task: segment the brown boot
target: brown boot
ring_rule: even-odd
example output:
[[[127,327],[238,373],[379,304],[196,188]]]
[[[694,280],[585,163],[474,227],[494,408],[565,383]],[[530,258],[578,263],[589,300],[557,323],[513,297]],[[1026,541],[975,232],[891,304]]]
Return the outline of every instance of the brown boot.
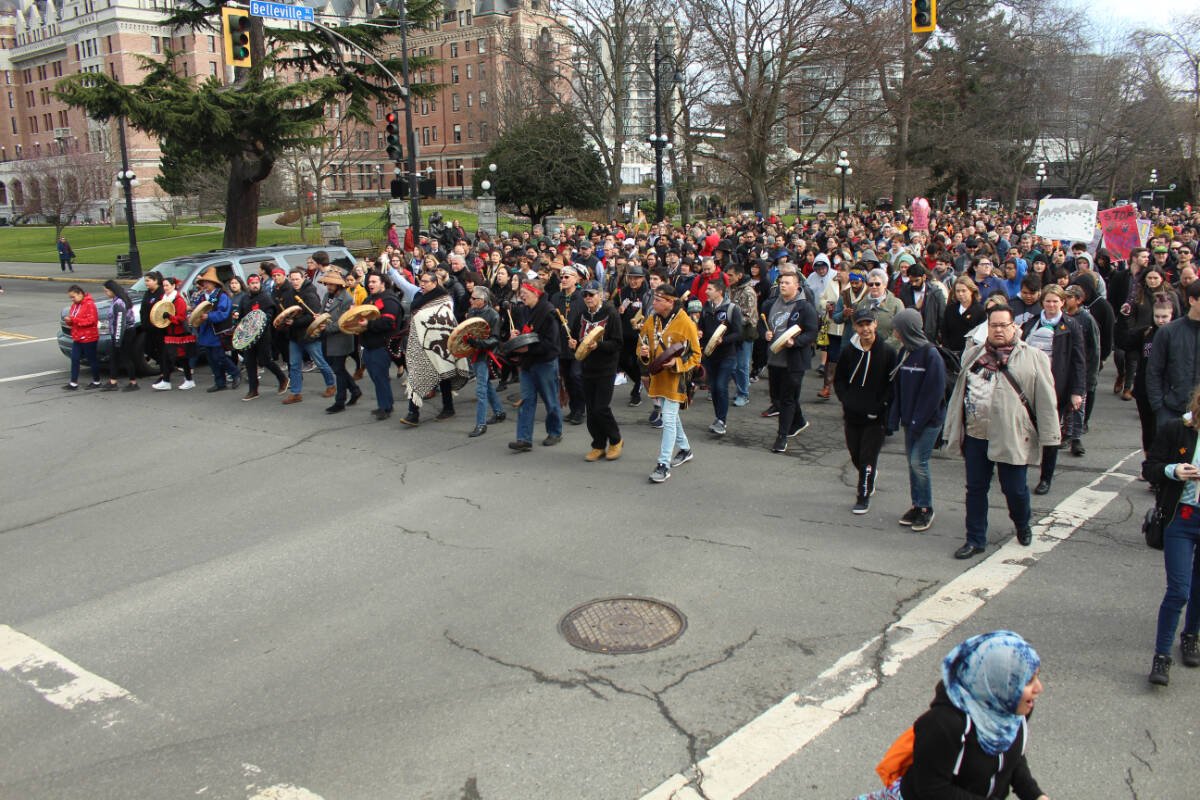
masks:
[[[327,386],[323,393],[323,397],[328,398],[333,397],[336,393],[336,386]]]
[[[281,402],[285,405],[294,404],[302,402],[303,397],[302,394],[291,394],[283,399]]]
[[[1115,379],[1113,390],[1113,394],[1119,394],[1123,391],[1124,385],[1124,375],[1119,373],[1118,374]]]
[[[286,377],[280,382],[277,393],[277,395],[282,396],[287,394],[289,390],[290,386],[290,379]]]
[[[621,455],[623,448],[623,440],[610,445],[606,448],[605,455],[606,460],[613,461],[618,459]]]
[[[590,462],[596,462],[605,456],[605,449],[592,448],[585,456],[585,461]]]
[[[365,368],[360,366],[353,374],[353,380],[358,381],[362,379],[365,373]]]

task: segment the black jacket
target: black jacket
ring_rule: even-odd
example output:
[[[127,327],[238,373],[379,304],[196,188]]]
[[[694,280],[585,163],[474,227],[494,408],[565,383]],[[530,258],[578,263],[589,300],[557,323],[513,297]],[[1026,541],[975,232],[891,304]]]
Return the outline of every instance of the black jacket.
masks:
[[[275,299],[271,293],[261,288],[257,293],[252,293],[248,290],[241,295],[238,306],[239,319],[244,319],[252,310],[260,310],[266,315],[268,322],[274,319],[276,312],[276,304]]]
[[[1158,429],[1147,458],[1142,464],[1142,475],[1155,489],[1157,497],[1157,507],[1164,513],[1168,522],[1172,519],[1181,497],[1185,482],[1165,476],[1165,469],[1169,464],[1192,463],[1196,451],[1198,435],[1196,430],[1187,426],[1181,417],[1169,421]]]
[[[834,375],[834,386],[837,396],[843,407],[844,420],[859,425],[873,423],[883,426],[887,420],[887,408],[891,395],[891,377],[896,365],[897,353],[889,344],[877,336],[871,348],[864,352],[857,343],[857,333],[844,342]]]
[[[972,330],[985,320],[984,308],[980,302],[973,303],[965,313],[960,313],[960,303],[952,298],[946,309],[942,337],[942,343],[947,349],[960,354],[966,349],[965,338]]]
[[[1069,409],[1068,400],[1071,395],[1086,396],[1087,392],[1086,369],[1086,357],[1082,330],[1076,321],[1063,312],[1060,320],[1054,328],[1050,361],[1060,416]],[[1040,325],[1040,315],[1027,321],[1022,327],[1022,338],[1027,342],[1036,325]]]
[[[716,362],[735,356],[735,348],[741,343],[742,314],[740,308],[727,299],[721,306],[713,307],[708,303],[703,306],[698,327],[701,345],[706,346],[709,339],[720,324],[726,324],[727,327],[720,344],[716,347],[711,355],[703,358]]]
[[[564,292],[559,291],[550,298],[550,303],[557,312],[561,314],[563,319],[570,320],[578,309],[583,307],[583,296],[581,291],[577,288],[569,297]],[[559,346],[561,360],[573,359],[573,354],[567,344],[567,329],[562,325],[560,319],[560,337]]]
[[[810,368],[813,351],[813,346],[819,331],[819,323],[816,311],[813,305],[805,299],[802,293],[798,293],[794,301],[793,306],[786,319],[779,321],[777,333],[781,333],[794,325],[799,325],[802,331],[793,338],[793,346],[784,348],[783,353],[787,359],[787,369],[791,372],[805,372]],[[769,321],[774,320],[774,303],[771,308],[767,315]],[[784,303],[782,299],[777,296],[775,303]]]
[[[1180,414],[1186,409],[1191,392],[1200,380],[1200,324],[1186,316],[1175,320],[1158,330],[1154,337],[1146,374],[1146,394],[1152,408],[1157,412],[1161,407]]]
[[[360,336],[360,341],[365,350],[385,347],[388,341],[397,331],[402,321],[403,311],[399,298],[389,290],[385,290],[379,294],[368,297],[367,304],[373,305],[381,311],[379,317],[368,321],[365,331]]]
[[[572,313],[568,321],[572,336],[577,342],[582,340],[583,336],[598,324],[603,324],[606,332],[595,348],[581,363],[581,374],[588,378],[610,377],[615,376],[621,351],[624,343],[621,319],[615,307],[610,303],[604,302],[593,315],[583,303],[579,302],[572,307]]]
[[[521,313],[515,320],[518,326],[518,333],[532,332],[538,334],[539,340],[529,346],[526,353],[517,354],[522,364],[527,365],[552,361],[559,357],[560,347],[559,336],[562,328],[561,323],[552,306],[543,295],[532,308],[522,304],[519,309]]]
[[[930,285],[927,278],[925,286],[923,307],[919,310],[922,316],[922,327],[926,337],[931,343],[940,343],[942,339],[942,330],[945,324],[946,308],[946,301],[939,290]],[[905,308],[916,308],[914,292],[911,283],[903,282],[897,295]]]
[[[313,311],[320,309],[321,302],[315,286],[311,281],[306,279],[298,291],[291,286],[290,282],[285,285],[281,292],[279,305],[281,310],[297,305],[301,308],[300,312],[292,317],[292,323],[288,332],[289,338],[294,341],[303,341],[306,337],[307,329],[314,319]]]
[[[1025,728],[1019,731],[1013,744],[1007,752],[996,756],[989,755],[981,748],[973,725],[963,741],[963,735],[967,728],[967,715],[951,703],[943,684],[939,681],[930,709],[914,722],[913,762],[901,781],[900,790],[905,800],[971,800],[1008,797],[1010,789],[1022,800],[1034,800],[1042,795],[1042,791],[1032,776],[1025,758]],[[961,763],[955,768],[961,753]]]

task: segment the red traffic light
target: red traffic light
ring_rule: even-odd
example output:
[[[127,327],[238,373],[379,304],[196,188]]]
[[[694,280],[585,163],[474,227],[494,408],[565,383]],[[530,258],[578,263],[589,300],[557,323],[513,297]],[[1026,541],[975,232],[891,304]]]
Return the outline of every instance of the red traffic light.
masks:
[[[396,112],[388,112],[385,117],[386,122],[389,124],[395,124],[397,121],[397,116]]]

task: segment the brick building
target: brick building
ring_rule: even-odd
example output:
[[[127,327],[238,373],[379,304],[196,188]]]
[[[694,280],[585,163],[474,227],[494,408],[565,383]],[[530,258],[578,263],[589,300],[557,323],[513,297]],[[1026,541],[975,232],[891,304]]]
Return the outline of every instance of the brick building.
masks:
[[[57,80],[76,73],[104,72],[127,84],[140,80],[137,55],[159,56],[168,48],[180,53],[177,64],[184,76],[232,78],[224,62],[221,37],[212,33],[165,29],[160,23],[171,0],[15,0],[16,6],[0,7],[0,79],[4,114],[0,114],[0,219],[35,211],[31,190],[64,174],[93,183],[96,200],[73,215],[80,221],[123,216],[120,189],[112,182],[121,166],[114,123],[100,124],[52,96]],[[440,84],[436,98],[414,103],[413,124],[417,135],[420,169],[436,177],[440,195],[469,195],[472,180],[502,121],[500,106],[520,82],[504,55],[511,46],[556,47],[549,32],[552,27],[540,0],[447,0],[446,14],[429,29],[414,31],[409,38],[410,53],[435,57],[440,63],[411,76],[413,80]],[[383,131],[386,108],[379,104],[372,127],[341,121],[338,109],[331,109],[332,146],[322,159],[293,158],[291,170],[277,166],[300,192],[319,179],[324,196],[381,197],[394,166],[386,157]],[[153,139],[131,130],[127,132],[130,167],[139,176],[135,194],[138,219],[161,218],[164,197],[152,179],[157,173],[159,152]],[[363,16],[362,0],[331,0],[321,14]]]

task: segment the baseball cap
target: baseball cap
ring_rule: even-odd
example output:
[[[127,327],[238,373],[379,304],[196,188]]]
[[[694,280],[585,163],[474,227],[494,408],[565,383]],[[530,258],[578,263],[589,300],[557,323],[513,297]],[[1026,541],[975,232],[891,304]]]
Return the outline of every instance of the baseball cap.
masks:
[[[601,292],[601,286],[599,282],[594,279],[583,284],[581,291],[585,294],[597,294]]]
[[[866,322],[871,322],[876,321],[876,317],[872,308],[862,308],[856,309],[853,315],[853,323]]]

